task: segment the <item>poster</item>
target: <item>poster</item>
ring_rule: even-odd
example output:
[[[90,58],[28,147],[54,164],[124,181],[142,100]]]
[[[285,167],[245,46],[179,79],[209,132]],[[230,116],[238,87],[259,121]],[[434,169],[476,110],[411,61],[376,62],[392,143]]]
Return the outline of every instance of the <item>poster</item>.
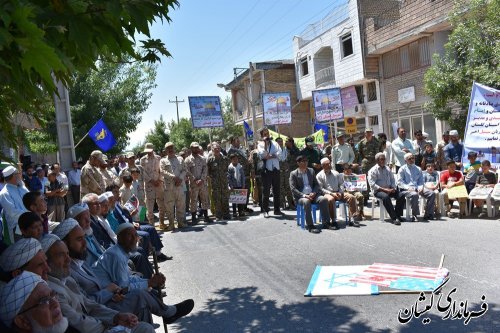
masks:
[[[473,151],[478,152],[478,160],[489,160],[494,168],[500,168],[500,91],[474,82],[472,89],[466,128],[464,138],[464,147],[462,161],[467,161],[468,152]]]
[[[366,176],[365,174],[355,175],[357,174],[353,174],[349,175],[344,175],[344,186],[346,191],[367,191],[367,183]]]
[[[314,140],[315,145],[323,146],[325,142],[324,139],[324,133],[322,130],[318,130],[310,135]],[[305,141],[306,137],[302,137],[298,138],[293,138],[296,145],[299,149],[301,149],[305,147]],[[285,141],[287,140],[288,136],[269,130],[270,134],[273,139],[280,137]]]
[[[247,189],[232,189],[234,190],[230,190],[229,201],[229,203],[240,204],[246,204],[247,200]]]
[[[359,102],[356,91],[355,86],[348,86],[350,87],[342,88],[341,91],[341,95],[342,105],[344,109],[354,108],[355,106],[359,104]]]
[[[315,118],[317,123],[331,122],[337,120],[343,119],[343,115],[342,102],[340,92],[340,88],[334,88],[332,89],[328,89],[312,91],[312,96],[313,104],[315,112]]]
[[[448,198],[451,199],[464,198],[468,198],[468,194],[465,185],[461,185],[459,186],[455,186],[449,189],[447,189]]]
[[[202,128],[223,127],[224,125],[221,106],[220,99],[218,96],[200,96],[196,97],[188,97],[192,123],[193,128]]]
[[[284,92],[280,92],[276,93],[262,93],[262,100],[264,120],[266,125],[274,125],[287,124],[291,123],[291,97],[290,93]]]

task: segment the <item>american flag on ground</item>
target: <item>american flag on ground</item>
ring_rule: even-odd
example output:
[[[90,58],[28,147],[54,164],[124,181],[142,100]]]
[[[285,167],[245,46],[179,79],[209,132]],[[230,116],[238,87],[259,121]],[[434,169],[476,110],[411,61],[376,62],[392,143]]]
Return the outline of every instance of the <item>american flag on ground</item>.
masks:
[[[444,279],[448,275],[449,271],[445,268],[413,266],[392,264],[374,263],[361,272],[357,277],[350,279],[350,281],[354,282],[370,284],[398,289],[411,290],[434,290]]]

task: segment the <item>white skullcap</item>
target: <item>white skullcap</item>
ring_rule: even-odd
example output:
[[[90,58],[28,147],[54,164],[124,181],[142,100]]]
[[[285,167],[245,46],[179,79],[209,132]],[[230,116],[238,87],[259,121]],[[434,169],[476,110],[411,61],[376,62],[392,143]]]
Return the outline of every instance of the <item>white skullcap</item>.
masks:
[[[404,160],[406,160],[410,157],[415,156],[411,153],[406,153],[404,156]]]
[[[40,242],[34,238],[23,238],[6,248],[0,257],[0,265],[5,272],[11,272],[21,267],[30,261],[42,248]]]
[[[3,169],[2,173],[4,177],[7,177],[11,175],[17,171],[18,170],[14,167],[9,165],[8,167],[7,165],[7,167]]]
[[[425,132],[422,132],[422,136],[426,138],[429,137],[429,134]]]
[[[74,205],[70,208],[69,209],[67,213],[67,217],[72,218],[74,218],[84,211],[88,211],[89,209],[88,205],[85,203],[79,203]]]
[[[326,163],[330,163],[330,160],[326,157],[325,157],[320,160],[320,164]]]
[[[79,226],[79,224],[76,220],[72,218],[67,218],[69,219],[64,220],[57,226],[53,229],[52,234],[57,236],[58,238],[62,240],[77,226]]]
[[[104,193],[98,196],[98,202],[101,203],[102,203],[108,200],[108,198],[106,194],[107,193]]]
[[[121,232],[125,230],[130,228],[135,229],[134,225],[131,223],[126,222],[118,225],[116,232],[117,235]]]
[[[46,253],[54,243],[60,239],[57,235],[53,234],[47,234],[42,237],[41,244],[43,252],[45,252]]]
[[[47,283],[38,275],[28,271],[23,271],[22,273],[14,278],[3,287],[0,291],[0,299],[2,300],[0,303],[0,318],[7,327],[11,327],[14,319],[21,309],[28,298],[39,283]]]
[[[459,135],[457,130],[450,130],[449,133],[450,136],[457,136]]]
[[[375,160],[377,160],[381,157],[383,157],[381,156],[385,157],[385,154],[382,152],[380,152],[375,155]]]

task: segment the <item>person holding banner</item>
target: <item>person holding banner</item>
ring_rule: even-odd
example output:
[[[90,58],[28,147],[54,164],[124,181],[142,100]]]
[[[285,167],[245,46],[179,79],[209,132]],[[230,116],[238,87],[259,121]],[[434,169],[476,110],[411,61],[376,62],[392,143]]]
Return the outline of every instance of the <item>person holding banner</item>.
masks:
[[[258,144],[258,153],[264,164],[262,173],[263,187],[262,210],[265,218],[269,217],[269,202],[271,187],[272,185],[273,197],[274,215],[283,215],[280,209],[280,171],[278,155],[280,154],[281,150],[278,144],[271,139],[268,128],[264,127],[259,130],[262,139]]]
[[[227,170],[227,177],[229,188],[232,190],[237,189],[241,189],[245,188],[245,177],[244,170],[242,166],[238,160],[238,155],[233,153],[229,155],[230,163]],[[238,204],[232,203],[233,217],[235,218],[244,216],[244,212],[245,204]],[[238,212],[235,210],[238,209]]]
[[[354,161],[354,156],[355,158],[354,152],[352,148],[349,144],[345,142],[345,136],[344,132],[338,132],[336,137],[338,143],[332,148],[331,159],[331,163],[335,166],[335,170],[340,173],[344,172],[343,165],[347,163],[348,164],[352,164]]]
[[[453,217],[451,210],[453,204],[453,200],[448,198],[448,191],[454,187],[456,187],[464,185],[464,180],[463,176],[461,172],[456,170],[457,166],[455,160],[448,160],[447,165],[447,170],[441,172],[440,180],[443,196],[444,194],[444,202],[447,206],[446,210],[448,217]],[[457,198],[459,202],[460,212],[460,217],[465,217],[467,196]]]
[[[247,207],[250,190],[250,172],[251,166],[247,158],[247,153],[244,148],[241,147],[240,141],[238,136],[233,136],[230,140],[230,147],[227,153],[228,155],[235,154],[238,158],[239,163],[242,167],[244,171],[245,181],[244,188],[248,189],[247,194],[247,202],[244,206],[244,211],[248,213],[254,212],[253,210]]]

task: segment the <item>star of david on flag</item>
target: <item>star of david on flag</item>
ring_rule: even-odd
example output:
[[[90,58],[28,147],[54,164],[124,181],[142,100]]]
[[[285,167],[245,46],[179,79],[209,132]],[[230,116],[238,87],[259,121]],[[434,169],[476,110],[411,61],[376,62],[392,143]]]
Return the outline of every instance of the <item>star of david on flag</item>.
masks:
[[[98,147],[104,152],[109,150],[117,143],[113,135],[102,119],[101,119],[89,130],[88,134]]]

